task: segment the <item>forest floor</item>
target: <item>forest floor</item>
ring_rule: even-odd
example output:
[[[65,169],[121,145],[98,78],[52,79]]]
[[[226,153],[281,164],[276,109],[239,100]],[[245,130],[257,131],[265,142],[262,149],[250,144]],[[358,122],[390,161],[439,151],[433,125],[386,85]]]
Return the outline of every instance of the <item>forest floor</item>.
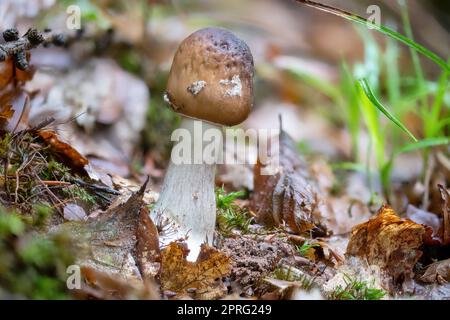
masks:
[[[69,32],[61,26],[66,16],[65,1],[47,6],[32,0],[35,9],[25,14],[11,1],[4,2],[9,14],[0,27],[5,41],[0,44],[0,54],[6,53],[0,65],[0,298],[63,299],[338,299],[448,299],[450,295],[450,169],[449,143],[450,95],[448,84],[449,65],[438,56],[448,53],[449,42],[416,52],[384,35],[293,1],[287,5],[272,1],[250,1],[236,10],[232,3],[175,8],[167,4],[149,4],[146,8],[121,3],[110,7],[101,1],[79,1],[85,19],[89,19],[82,31]],[[182,241],[162,245],[160,240],[170,232],[163,220],[154,221],[148,216],[160,193],[171,150],[170,136],[181,120],[166,105],[163,97],[173,52],[185,35],[208,24],[230,27],[247,41],[255,60],[255,107],[241,129],[272,129],[279,144],[279,160],[276,174],[263,176],[261,161],[236,165],[219,165],[215,176],[216,228],[212,245],[203,245],[197,261],[187,261],[188,249]],[[419,10],[414,2],[409,8],[384,4],[391,20],[398,22],[414,48],[408,15],[427,17],[433,13]],[[258,145],[244,142],[234,151],[258,159]],[[447,32],[435,25],[431,27],[437,39]],[[53,31],[25,31],[50,25]],[[350,9],[360,13],[365,7],[354,4]],[[32,45],[36,36],[47,45]],[[211,14],[221,8],[221,17]],[[320,28],[310,22],[321,20]],[[17,34],[9,27],[18,26]]]

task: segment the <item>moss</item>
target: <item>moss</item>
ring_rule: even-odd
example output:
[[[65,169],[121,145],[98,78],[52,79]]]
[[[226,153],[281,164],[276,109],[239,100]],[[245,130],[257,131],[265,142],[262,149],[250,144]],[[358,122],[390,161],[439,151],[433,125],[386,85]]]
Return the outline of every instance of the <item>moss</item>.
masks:
[[[62,188],[62,192],[68,197],[74,200],[79,200],[89,205],[95,205],[97,201],[96,202],[96,198],[83,188],[76,185],[72,185],[63,189]]]
[[[329,296],[328,298],[334,300],[379,300],[386,296],[386,292],[380,289],[375,288],[370,284],[368,282],[353,278],[345,274],[345,285],[343,286],[339,285]]]
[[[234,203],[234,200],[247,194],[243,191],[233,192],[227,194],[223,188],[217,188],[215,192],[216,196],[217,216],[217,222],[219,231],[226,235],[230,233],[234,229],[238,229],[245,233],[249,233],[249,227],[252,221],[252,216],[251,218],[247,211],[243,209]]]
[[[4,157],[8,151],[9,149],[9,145],[11,142],[11,134],[9,133],[5,133],[0,139],[0,158]]]
[[[37,234],[33,223],[29,222],[13,211],[8,211],[0,206],[0,297],[13,295],[20,297],[35,299],[65,299],[70,297],[66,287],[66,268],[74,262],[71,243],[69,238],[62,234],[46,237]],[[40,207],[35,210],[42,215],[48,214],[48,210]]]

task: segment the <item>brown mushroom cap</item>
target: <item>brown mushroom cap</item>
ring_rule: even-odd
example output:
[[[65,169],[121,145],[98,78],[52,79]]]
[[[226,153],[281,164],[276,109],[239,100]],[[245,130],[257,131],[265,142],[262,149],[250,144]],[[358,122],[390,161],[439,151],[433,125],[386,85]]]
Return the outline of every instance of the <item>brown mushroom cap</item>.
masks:
[[[239,124],[247,118],[253,103],[253,76],[254,70],[252,54],[246,43],[227,30],[219,28],[206,28],[193,33],[181,43],[175,55],[170,72],[167,87],[167,97],[173,109],[177,112],[190,117],[228,126]]]

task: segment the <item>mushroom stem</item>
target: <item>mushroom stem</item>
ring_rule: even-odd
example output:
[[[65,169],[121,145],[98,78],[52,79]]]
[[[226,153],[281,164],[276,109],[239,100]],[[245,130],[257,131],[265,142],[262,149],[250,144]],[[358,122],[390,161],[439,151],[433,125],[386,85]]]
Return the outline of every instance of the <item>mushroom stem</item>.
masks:
[[[160,196],[151,213],[151,218],[157,221],[169,221],[169,230],[161,235],[160,240],[163,246],[173,241],[185,238],[189,249],[188,260],[193,261],[197,258],[202,243],[212,243],[214,233],[216,216],[215,181],[215,169],[218,158],[221,154],[223,144],[222,127],[199,120],[183,117],[180,128],[184,133],[184,139],[189,138],[189,145],[191,152],[190,163],[184,163],[180,164],[174,161],[174,147],[168,169],[165,176]],[[215,129],[220,135],[220,141],[216,141],[218,148],[213,162],[203,160],[205,146],[204,133],[210,129]]]

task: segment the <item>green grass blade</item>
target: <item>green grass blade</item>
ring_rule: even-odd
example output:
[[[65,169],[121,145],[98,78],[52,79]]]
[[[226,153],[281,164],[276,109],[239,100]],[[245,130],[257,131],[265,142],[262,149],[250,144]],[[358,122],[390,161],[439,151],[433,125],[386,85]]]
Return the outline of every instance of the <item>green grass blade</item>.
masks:
[[[411,48],[410,47],[410,51],[417,79],[417,85],[420,92],[425,86],[425,80],[419,57],[416,51]],[[405,33],[408,38],[413,41],[414,39],[413,33],[411,25],[407,6],[404,0],[398,0],[401,8],[401,14]],[[421,102],[423,106],[426,106],[426,100],[424,97]]]
[[[402,124],[400,120],[399,120],[385,107],[382,104],[375,96],[369,84],[368,83],[367,79],[364,78],[359,80],[360,85],[366,96],[375,107],[379,110],[390,120],[395,124],[410,137],[413,141],[417,142],[418,141],[414,135],[407,129],[405,125]]]
[[[359,96],[357,88],[355,86],[356,81],[353,76],[348,66],[345,62],[342,62],[340,70],[341,74],[341,86],[341,90],[344,94],[345,99],[341,99],[345,101],[344,109],[346,110],[346,121],[350,131],[352,144],[352,152],[354,159],[358,158],[359,143],[359,139],[361,123],[361,116],[359,102]]]
[[[381,130],[381,126],[378,112],[376,108],[374,108],[372,103],[365,94],[363,90],[360,85],[356,81],[355,85],[358,90],[362,117],[366,125],[370,138],[371,143],[368,146],[368,155],[373,147],[376,156],[377,164],[381,166],[385,161],[385,142],[384,131]],[[369,159],[367,162],[367,167],[369,170]]]
[[[414,143],[408,144],[402,147],[398,152],[398,154],[403,153],[420,150],[423,149],[427,149],[427,148],[450,144],[450,137],[436,137],[438,138],[433,138],[425,139],[418,141]]]
[[[398,63],[399,56],[399,52],[398,43],[391,39],[388,39],[386,52],[385,59],[385,67],[387,74],[387,90],[390,104],[395,108],[398,113],[398,102],[401,96],[400,75]]]
[[[331,164],[331,168],[334,170],[345,170],[350,171],[365,172],[366,169],[364,165],[360,163],[350,162],[337,162]]]
[[[341,97],[338,89],[333,86],[334,85],[325,80],[319,78],[311,74],[306,73],[302,71],[297,68],[286,68],[286,71],[291,75],[299,80],[303,81],[303,82],[327,96],[335,102],[337,103],[341,103]]]
[[[450,71],[450,66],[446,62],[446,61],[428,49],[405,36],[385,26],[373,23],[362,17],[334,7],[313,1],[307,0],[294,0],[296,1],[317,9],[339,16],[353,22],[364,25],[380,32],[388,36],[401,42],[417,51],[433,61],[441,67],[444,71]]]
[[[441,135],[443,127],[439,124],[440,120],[441,112],[444,101],[445,95],[448,88],[448,73],[444,72],[440,78],[438,85],[437,91],[432,105],[431,112],[427,114],[428,118],[425,122],[425,134],[426,138],[431,138],[435,136]],[[448,117],[447,117],[441,121],[448,121]]]

